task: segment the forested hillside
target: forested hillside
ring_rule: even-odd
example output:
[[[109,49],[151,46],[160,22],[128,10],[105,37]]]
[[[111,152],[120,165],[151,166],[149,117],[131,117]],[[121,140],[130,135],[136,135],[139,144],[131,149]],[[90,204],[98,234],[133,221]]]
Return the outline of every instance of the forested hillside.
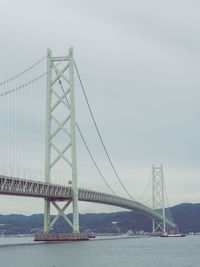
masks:
[[[136,212],[128,211],[123,212],[107,213],[102,213],[96,214],[94,213],[80,214],[80,230],[85,231],[87,230],[91,232],[102,233],[123,233],[129,230],[136,232],[142,230],[149,233],[152,229],[152,223],[151,219],[143,215]],[[13,214],[11,215],[0,215],[0,233],[5,235],[16,234],[27,234],[42,231],[43,223],[43,214],[36,214],[29,216]],[[178,226],[181,232],[187,233],[190,232],[200,232],[200,204],[192,204],[186,203],[175,206],[171,208],[171,212],[174,220]],[[66,223],[62,217],[56,223],[51,231],[58,232],[70,232],[71,230],[67,223]],[[67,216],[72,220],[72,215],[70,214]],[[56,216],[51,216],[51,221],[54,217]]]

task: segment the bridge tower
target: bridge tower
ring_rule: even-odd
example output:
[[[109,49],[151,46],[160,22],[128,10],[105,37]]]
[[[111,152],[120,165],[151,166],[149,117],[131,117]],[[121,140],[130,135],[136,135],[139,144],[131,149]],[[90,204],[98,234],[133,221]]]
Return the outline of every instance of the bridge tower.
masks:
[[[153,219],[152,224],[152,232],[154,233],[157,231],[166,232],[166,225],[165,206],[165,197],[164,182],[163,167],[162,165],[158,166],[154,166],[153,164],[152,171],[152,206],[153,210],[159,210],[162,214],[162,220],[157,220]]]
[[[69,170],[69,178],[72,184],[72,198],[66,203],[62,209],[59,206],[56,202],[48,198],[44,199],[44,233],[48,233],[56,221],[61,216],[67,221],[72,228],[74,233],[79,233],[78,195],[77,180],[76,157],[75,125],[75,111],[74,88],[74,69],[73,48],[70,48],[67,56],[63,56],[53,57],[50,49],[47,49],[47,71],[46,106],[46,116],[45,165],[45,183],[51,183],[52,173],[53,168],[62,160]],[[65,213],[66,208],[72,203],[73,205],[73,222],[71,222]],[[51,223],[50,221],[50,207],[51,203],[58,210],[58,214]],[[61,107],[65,109],[62,113],[58,114],[58,107]],[[64,142],[61,142],[59,134],[62,133],[64,136]],[[58,146],[56,142],[56,137],[60,141]],[[62,114],[63,118],[61,120],[59,114]]]

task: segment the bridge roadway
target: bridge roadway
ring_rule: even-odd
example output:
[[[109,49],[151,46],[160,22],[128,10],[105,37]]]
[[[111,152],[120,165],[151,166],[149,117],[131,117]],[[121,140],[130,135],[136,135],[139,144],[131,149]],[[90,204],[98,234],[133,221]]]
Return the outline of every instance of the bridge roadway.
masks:
[[[64,186],[55,184],[51,184],[30,180],[28,180],[0,175],[0,194],[5,195],[24,196],[29,197],[46,198],[50,199],[54,201],[62,201],[67,200],[72,198],[72,190],[71,186]],[[155,211],[144,205],[136,201],[131,200],[113,195],[105,193],[80,188],[78,197],[79,201],[92,202],[120,207],[125,209],[137,211],[149,217],[156,219],[161,219],[161,215],[160,215]],[[166,219],[166,224],[175,229],[176,225],[172,222]]]

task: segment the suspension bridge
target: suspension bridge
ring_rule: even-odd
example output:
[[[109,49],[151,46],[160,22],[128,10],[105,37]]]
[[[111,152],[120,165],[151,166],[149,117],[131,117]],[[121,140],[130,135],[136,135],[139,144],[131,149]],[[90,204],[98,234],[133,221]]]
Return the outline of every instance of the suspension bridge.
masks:
[[[44,230],[43,239],[47,238],[55,222],[62,216],[72,228],[74,234],[79,239],[84,238],[79,233],[79,218],[78,201],[91,202],[115,206],[139,212],[153,219],[153,232],[160,231],[165,232],[167,228],[177,228],[172,218],[167,216],[165,211],[166,199],[166,189],[164,183],[163,169],[162,166],[153,166],[152,177],[152,208],[141,203],[133,198],[127,189],[115,168],[104,142],[88,100],[78,68],[74,59],[73,48],[70,48],[67,56],[53,56],[50,49],[47,50],[47,55],[23,71],[12,77],[0,83],[0,97],[2,112],[6,116],[1,116],[2,126],[3,132],[1,148],[1,164],[0,185],[0,195],[23,196],[44,199]],[[75,72],[79,82],[89,110],[96,131],[104,152],[108,161],[118,183],[126,195],[126,197],[120,195],[115,192],[114,187],[105,177],[99,167],[92,153],[80,127],[75,118],[75,101],[74,78]],[[98,190],[82,188],[78,186],[77,171],[77,152],[76,131],[77,131],[95,168],[102,182],[106,185],[107,191],[101,192]],[[45,112],[45,139],[43,140],[45,144],[44,161],[41,158],[41,133],[40,116],[42,117]],[[45,169],[41,176],[42,178],[38,181],[34,175],[34,170],[38,169],[39,165]],[[46,59],[46,71],[41,72],[37,69],[32,77],[29,73],[45,62]],[[27,171],[21,176],[24,166],[33,169],[33,174],[30,180],[26,175]],[[58,212],[57,216],[50,222],[50,210],[51,204]],[[73,219],[71,222],[66,214],[66,209],[72,204],[73,212]],[[46,111],[40,110],[42,93],[46,100]],[[30,115],[30,111],[34,116],[34,122],[26,121],[25,117]],[[55,177],[61,178],[64,182],[58,183]],[[46,90],[44,90],[44,79],[46,76]],[[64,202],[64,206],[60,208],[59,202]],[[35,97],[35,106],[31,103]],[[27,149],[32,140],[32,145]],[[43,80],[43,84],[37,84]],[[27,93],[26,101],[24,100]],[[27,98],[31,101],[27,102]],[[28,135],[24,134],[28,131]]]

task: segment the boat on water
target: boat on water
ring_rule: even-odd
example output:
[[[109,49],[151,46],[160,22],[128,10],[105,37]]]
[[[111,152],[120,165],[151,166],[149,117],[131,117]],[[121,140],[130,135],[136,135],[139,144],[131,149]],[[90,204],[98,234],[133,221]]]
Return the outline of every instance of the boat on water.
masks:
[[[96,238],[96,236],[92,234],[88,235],[89,240],[91,238]]]
[[[172,234],[164,233],[159,236],[161,237],[182,237],[186,236],[186,234],[176,233]]]
[[[87,237],[90,238],[88,239],[95,238],[97,237],[93,235],[91,235]]]

